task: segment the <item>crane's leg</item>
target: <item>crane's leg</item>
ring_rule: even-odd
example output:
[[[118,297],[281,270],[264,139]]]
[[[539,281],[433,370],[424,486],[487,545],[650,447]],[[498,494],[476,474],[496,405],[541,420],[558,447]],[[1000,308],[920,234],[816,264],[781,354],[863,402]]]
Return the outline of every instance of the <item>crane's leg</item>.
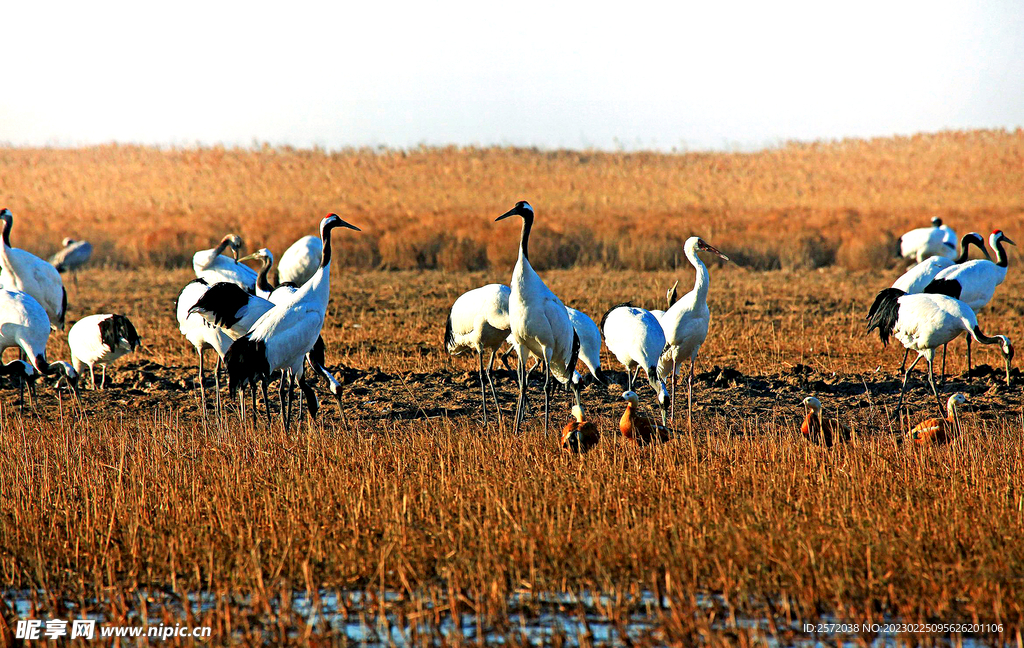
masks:
[[[204,363],[202,350],[200,348],[199,353],[199,377],[198,381],[201,393],[201,399],[204,415],[205,417],[206,409],[205,388],[203,382],[203,369]]]
[[[907,369],[905,373],[899,398],[898,403],[896,410],[898,414],[902,406],[902,403],[908,380],[910,373],[923,356],[919,355],[911,365]]]
[[[900,373],[903,373],[905,370],[906,364],[909,354],[909,349],[905,349],[905,355],[902,363],[900,369]]]
[[[95,380],[93,365],[90,365],[89,368],[90,372],[90,376],[91,388],[94,390],[98,389],[97,388]]]
[[[940,414],[940,416],[944,414],[941,401],[937,391],[934,379],[933,364],[933,357],[928,357],[928,373],[929,383],[936,398]]]
[[[482,407],[483,419],[483,425],[487,426],[486,401],[486,391],[484,373],[484,362],[482,352],[478,351],[478,358],[479,362],[478,373],[480,383]]]
[[[257,386],[254,380],[251,384],[251,403],[252,409],[253,429],[255,430],[258,424],[257,397],[256,398]],[[267,410],[268,422],[269,420],[269,408]]]
[[[499,422],[499,427],[502,423],[502,415],[500,406],[497,400],[496,394],[493,381],[492,374],[496,351],[492,350],[486,374],[494,402]]]
[[[943,351],[942,368],[941,373],[940,382],[944,383],[946,370],[946,355],[948,343],[943,345]],[[909,353],[909,349],[907,349],[905,356]]]
[[[525,366],[520,355],[520,362],[517,363],[517,377],[519,385],[519,396],[518,394],[514,426],[514,434],[518,434],[519,428],[523,413],[522,410],[524,404],[525,390],[524,376],[525,370]]]
[[[104,364],[102,368],[102,374],[100,388],[101,390],[105,389],[106,369],[106,364]]]
[[[673,355],[672,365],[671,388],[671,416],[673,429],[675,426],[675,415],[674,406],[677,377],[677,362],[675,357]]]
[[[548,431],[549,415],[549,397],[548,390],[550,379],[550,357],[546,358],[544,374],[544,431],[546,435]]]
[[[269,408],[269,404],[268,389],[269,379],[263,379],[260,384],[262,394],[264,401],[268,429],[272,426],[270,409]],[[255,388],[253,398],[254,408],[255,410]]]
[[[218,354],[217,366],[215,370],[216,410],[216,415],[219,422],[221,418],[221,406],[220,393],[219,378],[220,358]]]
[[[970,372],[972,368],[972,360],[971,355],[972,343],[972,339],[969,334],[967,337],[967,356],[968,372]]]
[[[690,364],[690,368],[688,380],[688,426],[690,431],[692,432],[692,387],[694,375],[694,370],[695,360],[691,356]]]
[[[283,371],[281,379],[279,382],[279,397],[281,412],[282,420],[283,425],[286,408],[286,385],[285,374]]]

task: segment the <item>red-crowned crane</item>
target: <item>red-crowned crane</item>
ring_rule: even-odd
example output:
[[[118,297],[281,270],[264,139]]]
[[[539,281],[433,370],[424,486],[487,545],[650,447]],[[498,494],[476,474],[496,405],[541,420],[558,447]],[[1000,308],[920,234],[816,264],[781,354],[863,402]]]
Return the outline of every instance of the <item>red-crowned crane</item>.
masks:
[[[239,259],[239,263],[248,260],[256,260],[261,263],[255,284],[255,295],[276,305],[291,297],[299,287],[294,283],[281,283],[275,288],[269,281],[269,273],[273,266],[274,260],[272,253],[266,248],[261,248],[253,253]]]
[[[71,353],[71,363],[80,376],[88,366],[91,385],[96,390],[94,366],[98,364],[103,368],[100,389],[105,388],[105,377],[107,365],[112,363],[124,355],[135,351],[142,343],[133,323],[125,316],[120,314],[96,314],[81,319],[72,326],[68,334],[68,343]]]
[[[887,345],[890,336],[896,337],[907,349],[918,352],[918,356],[905,373],[897,407],[897,412],[902,406],[902,401],[910,373],[923,356],[928,363],[928,380],[941,412],[941,402],[934,382],[933,365],[935,350],[966,332],[968,336],[983,344],[997,344],[1004,355],[1007,385],[1010,383],[1010,368],[1014,352],[1010,339],[1004,335],[988,336],[983,333],[971,308],[960,300],[944,295],[922,293],[907,295],[895,288],[887,288],[879,292],[872,307],[873,314],[868,321],[868,332],[877,328],[883,345]]]
[[[277,271],[279,284],[292,283],[297,286],[301,286],[312,277],[321,263],[323,246],[319,238],[310,234],[297,240],[282,254]]]
[[[498,217],[496,222],[512,216],[520,216],[523,222],[518,258],[512,276],[509,310],[510,327],[519,361],[518,368],[520,391],[514,430],[518,434],[520,422],[525,414],[526,380],[526,361],[528,354],[532,353],[544,361],[545,382],[544,387],[545,419],[544,429],[547,433],[549,418],[549,403],[548,386],[552,373],[561,384],[569,383],[578,404],[580,400],[579,389],[579,375],[575,368],[579,353],[580,339],[573,327],[563,303],[545,284],[530,264],[528,252],[529,237],[534,221],[534,210],[527,201],[519,201],[512,209]]]
[[[502,417],[491,374],[496,352],[510,334],[509,319],[509,304],[510,288],[502,284],[490,284],[466,292],[456,299],[447,318],[444,336],[444,346],[449,355],[458,356],[468,352],[474,352],[478,355],[479,375],[483,424],[487,424],[485,376],[491,391],[500,424]],[[484,353],[490,351],[490,356],[485,370]]]
[[[694,288],[667,310],[660,320],[668,346],[659,363],[659,374],[662,379],[671,375],[671,415],[674,424],[675,418],[674,406],[676,379],[682,363],[689,360],[688,395],[688,424],[692,429],[692,386],[694,374],[694,365],[702,345],[708,334],[710,319],[710,311],[707,304],[707,297],[710,285],[710,275],[708,269],[697,255],[698,250],[709,252],[729,262],[728,257],[699,237],[688,238],[684,244],[684,253],[696,271]]]
[[[996,253],[996,261],[981,259],[970,261],[950,267],[938,273],[933,281],[925,287],[924,292],[945,295],[958,299],[966,304],[975,312],[985,306],[992,299],[995,289],[1005,280],[1008,264],[1008,259],[1003,244],[1016,245],[1000,230],[994,230],[989,238],[990,245]],[[967,336],[967,354],[968,372],[971,368],[971,337]]]
[[[661,325],[652,313],[627,303],[615,306],[606,313],[602,319],[602,326],[606,345],[619,362],[625,366],[627,373],[628,391],[632,392],[635,378],[642,368],[645,372],[649,383],[656,395],[662,418],[662,424],[666,424],[669,397],[664,380],[659,378],[657,369],[659,360],[666,347],[666,338]]]
[[[13,215],[9,209],[5,208],[0,211],[0,218],[3,224],[0,252],[0,287],[13,291],[25,292],[33,297],[42,307],[47,315],[52,330],[64,330],[67,307],[67,295],[60,275],[54,267],[42,259],[24,250],[10,247],[10,234],[13,224]]]
[[[241,238],[234,234],[228,234],[220,242],[217,247],[196,252],[193,256],[193,268],[197,278],[203,279],[210,285],[220,282],[228,282],[237,284],[248,292],[255,293],[256,272],[247,266],[238,263],[238,254],[243,245]],[[223,255],[222,252],[230,246],[233,258]]]
[[[339,227],[360,231],[357,227],[346,222],[335,214],[330,214],[320,222],[320,233],[324,248],[321,263],[313,277],[294,293],[291,298],[267,311],[248,332],[233,343],[225,355],[229,379],[229,390],[233,397],[240,385],[261,383],[265,402],[269,402],[266,395],[267,385],[274,371],[281,371],[297,379],[300,389],[300,410],[302,397],[313,393],[304,380],[304,366],[306,355],[314,348],[325,320],[330,288],[331,238],[332,230]],[[282,408],[282,419],[285,426],[289,424],[290,412]],[[270,422],[269,406],[267,410],[268,426]]]
[[[62,249],[57,252],[50,258],[50,262],[59,273],[69,272],[77,286],[77,270],[86,264],[91,257],[93,246],[88,241],[78,241],[66,237],[62,241]]]
[[[931,256],[943,256],[951,259],[957,256],[955,232],[947,227],[943,228],[942,219],[933,216],[931,227],[920,228],[912,230],[902,235],[897,243],[897,254],[902,258],[913,258],[918,263]]]
[[[77,390],[78,374],[71,364],[63,361],[56,361],[52,363],[47,360],[46,348],[50,330],[50,320],[45,310],[32,296],[25,292],[0,289],[0,353],[9,348],[19,347],[37,373],[48,376],[58,374],[67,380],[73,390]],[[13,366],[8,366],[5,370],[12,374],[25,376],[23,371]]]

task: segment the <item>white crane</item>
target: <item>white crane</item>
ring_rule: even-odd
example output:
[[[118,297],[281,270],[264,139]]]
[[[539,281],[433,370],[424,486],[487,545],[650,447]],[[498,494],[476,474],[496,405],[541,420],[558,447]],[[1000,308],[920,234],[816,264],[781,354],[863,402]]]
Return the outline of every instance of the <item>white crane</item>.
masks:
[[[88,366],[92,388],[96,389],[94,366],[98,364],[103,368],[100,389],[105,388],[105,379],[106,367],[124,355],[135,351],[142,344],[135,327],[126,316],[118,314],[96,314],[81,319],[72,326],[68,334],[68,343],[71,353],[71,363],[80,376]]]
[[[528,258],[528,242],[534,219],[534,210],[527,201],[519,201],[512,209],[498,217],[496,222],[512,216],[521,216],[523,223],[518,258],[513,272],[509,305],[509,322],[518,358],[518,371],[520,390],[514,429],[517,434],[524,414],[527,387],[525,362],[530,352],[544,361],[545,382],[544,387],[545,421],[546,434],[549,420],[549,401],[548,388],[551,375],[560,383],[569,384],[579,405],[579,375],[575,370],[580,348],[580,338],[574,330],[564,305],[533,269]]]
[[[667,301],[666,309],[669,308],[678,301],[678,296],[677,291],[678,281],[676,281],[666,294],[666,303]],[[657,309],[649,311],[660,321],[666,311]]]
[[[510,288],[502,284],[489,284],[462,294],[454,303],[446,322],[444,345],[449,355],[458,356],[473,350],[478,356],[483,424],[487,425],[485,378],[489,384],[500,424],[501,420],[501,409],[497,399],[491,374],[496,352],[510,334],[509,315],[509,304]],[[490,357],[485,371],[484,351],[490,351]]]
[[[660,379],[657,372],[659,360],[666,347],[666,339],[663,328],[652,312],[626,304],[616,305],[603,316],[601,325],[604,333],[605,343],[617,360],[626,367],[628,384],[627,391],[632,392],[635,378],[642,368],[646,373],[648,382],[656,394],[662,416],[663,425],[667,423],[666,415],[669,405],[669,397],[664,380]]]
[[[939,272],[933,281],[924,288],[925,293],[948,295],[964,302],[974,311],[981,309],[992,299],[995,289],[1005,280],[1008,264],[1008,259],[1003,244],[1016,245],[1000,230],[994,230],[989,238],[990,245],[996,253],[996,262],[986,259],[973,260],[953,266]],[[971,337],[967,336],[967,356],[968,372],[971,368]]]
[[[659,377],[671,376],[671,405],[673,424],[675,420],[674,406],[676,379],[682,362],[688,360],[690,365],[688,381],[688,424],[692,427],[692,388],[695,364],[700,348],[709,333],[710,311],[707,304],[707,297],[710,285],[710,275],[707,268],[697,255],[698,250],[712,253],[727,261],[728,257],[699,237],[694,236],[687,239],[684,244],[684,254],[696,270],[694,288],[667,310],[660,320],[668,346],[659,363]]]
[[[56,361],[52,363],[47,360],[46,347],[50,331],[50,323],[47,313],[37,300],[25,292],[0,289],[0,353],[9,348],[19,347],[27,358],[29,363],[38,374],[49,376],[59,374],[66,379],[73,390],[77,390],[78,373],[68,362]],[[22,373],[20,369],[11,366],[7,371]]]
[[[897,242],[897,254],[902,258],[913,258],[918,263],[931,256],[943,256],[951,259],[957,256],[955,233],[947,227],[943,229],[942,220],[937,217],[932,217],[932,227],[914,229],[902,235]],[[951,234],[951,240],[946,239]]]
[[[67,295],[59,273],[54,267],[42,259],[22,249],[10,247],[10,234],[13,224],[13,215],[9,209],[5,208],[0,211],[0,219],[3,223],[2,242],[0,249],[0,287],[13,291],[25,292],[33,297],[43,308],[47,315],[52,330],[64,330],[67,307]]]
[[[90,260],[93,248],[88,241],[79,241],[69,238],[64,238],[62,242],[62,248],[51,257],[50,262],[59,273],[70,272],[77,286],[77,270]]]
[[[320,266],[323,250],[323,244],[317,236],[308,235],[296,240],[282,255],[278,267],[278,284],[292,283],[299,287],[310,279]]]
[[[257,274],[254,270],[238,262],[238,253],[243,245],[241,238],[233,234],[228,234],[220,242],[217,247],[196,252],[193,256],[193,268],[197,277],[205,280],[210,285],[220,282],[230,282],[238,285],[250,293],[254,293]],[[222,252],[230,246],[233,258],[223,255]]]
[[[940,272],[956,264],[962,264],[969,261],[969,249],[972,244],[977,246],[988,259],[989,254],[985,246],[984,239],[976,232],[965,234],[961,242],[961,252],[955,260],[939,256],[930,257],[910,268],[892,284],[892,288],[897,288],[908,294],[913,294],[922,292]],[[901,374],[905,369],[906,363],[909,356],[909,349],[907,349],[900,369]],[[945,370],[946,350],[944,345],[943,354],[942,375],[944,380]],[[873,314],[869,313],[868,318]]]
[[[320,222],[320,229],[323,251],[321,263],[315,274],[288,300],[266,312],[247,333],[232,344],[225,356],[229,378],[229,390],[233,396],[239,385],[261,383],[265,402],[267,385],[273,372],[280,370],[297,379],[300,387],[300,409],[302,394],[311,393],[303,378],[305,358],[317,342],[324,322],[330,291],[331,233],[337,226],[361,231],[334,214],[330,214]],[[291,414],[282,407],[282,418],[286,428]],[[267,407],[268,425],[271,417]]]
[[[195,347],[199,360],[199,382],[204,414],[206,410],[205,387],[203,380],[204,362],[203,351],[207,348],[213,349],[217,355],[217,363],[214,371],[218,417],[220,412],[220,397],[219,370],[225,354],[233,341],[226,331],[218,326],[211,326],[201,314],[189,312],[210,288],[205,279],[197,278],[185,286],[176,300],[176,315],[180,332]]]
[[[1004,356],[1007,385],[1010,381],[1010,365],[1014,352],[1010,339],[1004,335],[988,336],[982,332],[972,309],[962,301],[945,295],[922,293],[908,295],[895,288],[885,288],[878,294],[872,307],[873,314],[868,322],[868,332],[877,328],[883,345],[887,345],[890,336],[896,337],[907,349],[918,352],[918,356],[905,373],[897,407],[897,412],[902,405],[902,400],[910,373],[923,356],[928,363],[928,379],[941,413],[942,407],[934,381],[933,363],[936,349],[958,337],[963,333],[983,344],[998,344]]]
[[[578,361],[589,369],[589,376],[594,380],[605,385],[606,379],[602,371],[600,355],[601,345],[601,334],[597,324],[586,314],[574,308],[566,307],[566,311],[572,325],[580,340],[580,346]],[[510,332],[506,339],[510,346],[500,357],[504,365],[509,368],[507,360],[508,355],[515,351],[515,342]],[[527,377],[542,361],[531,353],[531,357],[535,359],[534,363],[527,371]],[[581,385],[583,381],[581,376]]]

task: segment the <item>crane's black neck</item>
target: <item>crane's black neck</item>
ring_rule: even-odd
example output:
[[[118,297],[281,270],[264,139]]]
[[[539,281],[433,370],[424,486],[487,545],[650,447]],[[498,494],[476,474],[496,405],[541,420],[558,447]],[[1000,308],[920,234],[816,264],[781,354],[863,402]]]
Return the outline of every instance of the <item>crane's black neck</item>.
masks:
[[[970,235],[965,235],[961,241],[961,251],[954,261],[957,264],[961,264],[965,262],[969,259],[969,246],[972,244],[978,244],[975,238]]]
[[[3,246],[10,247],[10,234],[12,227],[12,219],[8,218],[4,218],[3,220],[2,237]]]
[[[998,238],[995,245],[997,258],[996,265],[1005,269],[1008,265],[1008,257],[1007,257],[1002,238]]]
[[[333,222],[328,224],[323,228],[321,237],[323,250],[320,266],[321,268],[325,268],[330,264],[332,252],[331,241],[331,232],[337,225]]]
[[[229,239],[225,237],[218,245],[215,249],[214,254],[214,260],[218,256],[222,254],[224,250],[229,244]]]
[[[528,260],[528,251],[530,232],[531,232],[534,220],[534,216],[532,212],[529,212],[522,214],[523,223],[520,246],[521,250],[521,254],[524,259]]]
[[[262,265],[259,273],[258,274],[256,286],[259,290],[268,293],[273,292],[273,288],[268,280],[268,275],[271,265],[270,260],[267,256],[262,259]]]

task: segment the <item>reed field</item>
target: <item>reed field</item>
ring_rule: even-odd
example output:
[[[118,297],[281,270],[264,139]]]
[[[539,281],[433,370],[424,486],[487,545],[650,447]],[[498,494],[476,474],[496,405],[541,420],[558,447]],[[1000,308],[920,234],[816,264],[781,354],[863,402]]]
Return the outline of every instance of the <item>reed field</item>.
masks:
[[[1024,239],[1024,132],[972,131],[879,140],[790,145],[754,154],[701,153],[665,154],[476,149],[325,152],[267,148],[171,150],[133,147],[0,150],[0,201],[15,213],[12,244],[47,257],[65,236],[92,241],[93,264],[67,283],[70,323],[90,313],[124,312],[142,335],[143,349],[112,366],[105,391],[55,389],[41,381],[31,406],[19,407],[17,384],[0,385],[0,618],[68,618],[90,614],[114,623],[212,626],[212,645],[476,645],[797,645],[959,644],[1021,646],[1024,625],[1024,379],[1015,365],[1007,387],[998,350],[975,344],[973,372],[965,373],[964,341],[951,343],[942,395],[965,392],[964,433],[945,447],[922,448],[905,441],[907,427],[935,413],[935,402],[920,370],[911,377],[908,421],[895,416],[902,349],[863,331],[871,300],[907,267],[894,257],[896,236],[939,215],[960,234],[1001,228],[1014,240]],[[516,253],[519,224],[491,222],[521,198],[538,210],[530,257],[553,292],[597,321],[615,303],[661,308],[669,285],[688,291],[695,275],[682,253],[682,241],[697,233],[735,261],[710,263],[712,326],[696,371],[693,430],[686,429],[684,381],[675,439],[658,447],[634,448],[617,433],[626,373],[605,350],[601,359],[612,385],[588,384],[582,399],[603,437],[596,450],[578,457],[561,451],[555,432],[569,420],[570,397],[556,393],[550,433],[535,412],[518,436],[509,429],[517,392],[513,372],[499,365],[496,380],[506,424],[481,425],[475,357],[449,358],[442,345],[446,315],[459,294],[489,282],[508,283]],[[338,230],[325,337],[328,364],[345,386],[341,410],[322,386],[320,416],[288,430],[241,418],[225,390],[223,421],[199,401],[196,353],[176,329],[174,298],[193,275],[190,256],[231,231],[278,254],[333,210],[364,232]],[[1014,247],[1006,280],[978,318],[986,332],[1024,342],[1024,284]],[[805,442],[799,431],[808,394],[855,430],[852,442],[830,449]],[[830,623],[992,623],[1002,629],[967,633],[846,631],[816,636],[802,625]],[[69,359],[65,333],[52,334],[50,359]],[[645,414],[654,414],[652,391],[637,388]],[[535,375],[530,405],[540,403]]]

